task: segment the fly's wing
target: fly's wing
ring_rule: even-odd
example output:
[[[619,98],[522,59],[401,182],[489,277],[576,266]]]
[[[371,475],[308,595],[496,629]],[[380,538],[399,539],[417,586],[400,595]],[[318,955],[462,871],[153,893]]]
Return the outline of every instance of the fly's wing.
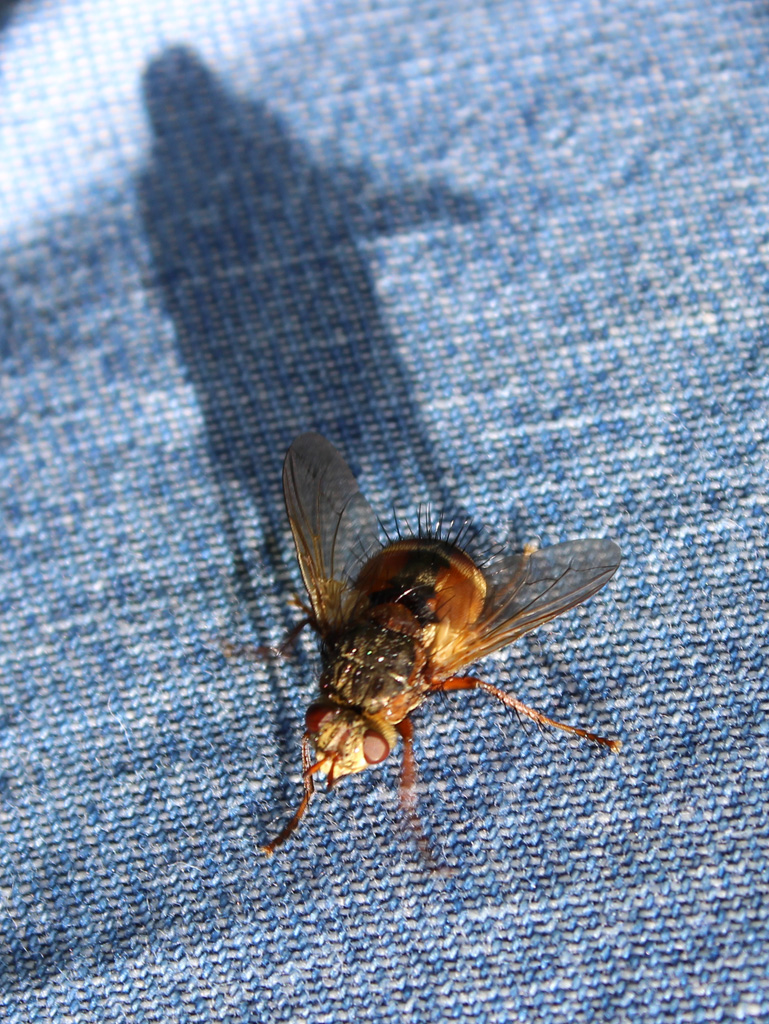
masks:
[[[447,649],[435,655],[442,677],[446,678],[470,663],[513,642],[529,631],[584,601],[604,586],[614,574],[621,561],[621,554],[617,545],[608,540],[586,539],[550,546],[533,552],[509,556],[488,574],[489,587],[481,615],[468,630],[452,638]]]
[[[351,470],[335,447],[318,433],[307,433],[298,437],[289,448],[284,462],[283,479],[285,501],[301,572],[320,634],[332,632],[343,624],[351,595],[351,585],[365,562],[381,547],[376,516],[360,491]]]

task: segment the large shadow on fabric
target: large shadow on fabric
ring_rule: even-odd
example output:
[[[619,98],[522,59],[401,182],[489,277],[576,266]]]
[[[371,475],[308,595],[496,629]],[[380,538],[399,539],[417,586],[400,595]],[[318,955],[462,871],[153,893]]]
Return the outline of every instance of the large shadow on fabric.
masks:
[[[151,158],[138,183],[140,201],[153,258],[155,287],[172,319],[180,354],[201,406],[235,564],[237,595],[246,609],[259,607],[244,526],[237,521],[237,495],[246,487],[265,521],[264,535],[285,536],[287,526],[277,491],[283,452],[295,433],[313,426],[350,448],[381,452],[381,464],[390,467],[393,448],[406,454],[410,477],[432,482],[430,497],[450,510],[410,386],[380,313],[365,250],[366,239],[426,222],[467,220],[480,214],[475,203],[438,185],[374,195],[365,174],[356,167],[319,167],[266,104],[241,100],[225,91],[191,51],[173,50],[147,68],[144,83],[153,139]],[[82,838],[101,816],[108,821],[129,780],[117,775],[114,787],[88,805],[94,821],[41,853],[40,886],[29,899],[34,909],[21,924],[11,923],[0,987],[5,993],[44,985],[77,962],[102,971],[133,948],[145,949],[143,935],[175,919],[177,893],[165,880],[188,856],[187,840],[166,836],[159,852],[153,835],[133,823],[152,820],[146,808],[123,829],[112,821],[109,860]],[[0,286],[10,301],[0,308],[0,326],[10,338],[15,318],[14,286],[20,272],[37,274],[51,237],[87,245],[101,231],[98,249],[103,266],[88,264],[90,275],[67,295],[53,294],[59,325],[54,346],[46,332],[25,341],[24,359],[69,359],[72,344],[81,344],[80,321],[67,306],[83,295],[123,284],[124,237],[132,231],[131,208],[109,209],[109,195],[102,206],[56,223],[21,263],[17,254]],[[216,868],[217,910],[226,928],[228,901],[239,901],[238,882],[221,882]],[[286,775],[296,766],[296,732],[276,736]],[[164,765],[141,771],[141,791],[151,807],[154,782],[163,793]],[[77,889],[75,929],[63,896]],[[280,816],[281,807],[270,804],[270,823]],[[213,829],[210,838],[214,850],[221,830]],[[285,811],[296,794],[287,788]],[[18,355],[6,340],[7,358]]]
[[[430,499],[451,518],[463,515],[443,486],[444,471],[437,466],[396,347],[380,312],[366,248],[371,237],[424,224],[465,221],[480,216],[476,202],[437,183],[376,193],[363,168],[320,164],[266,102],[233,96],[189,49],[174,48],[153,61],[144,75],[145,100],[153,134],[151,160],[139,183],[141,205],[163,303],[172,318],[179,348],[202,408],[233,554],[235,591],[243,611],[258,618],[260,601],[254,583],[254,558],[276,564],[275,538],[285,537],[287,526],[277,487],[283,455],[292,439],[303,430],[317,429],[342,446],[354,465],[357,452],[369,453],[389,473],[397,450],[404,481],[419,488],[414,500]],[[265,549],[255,554],[245,542],[232,495],[246,491],[261,516]],[[278,724],[279,753],[288,771],[296,762],[296,735]],[[277,706],[286,698],[276,691]]]
[[[474,201],[437,184],[376,196],[361,168],[320,166],[265,103],[240,99],[226,90],[189,49],[174,48],[150,64],[144,78],[145,98],[154,138],[151,161],[140,182],[141,204],[163,301],[173,320],[180,350],[204,412],[210,448],[222,487],[233,481],[250,489],[265,517],[266,533],[285,531],[284,515],[274,491],[284,452],[296,433],[317,428],[350,453],[373,450],[389,466],[392,449],[406,454],[412,478],[433,481],[438,493],[425,494],[450,514],[462,514],[441,490],[442,469],[436,466],[394,342],[382,320],[365,251],[366,238],[427,222],[474,219],[480,212]],[[239,596],[249,608],[257,606],[235,524],[230,524]]]
[[[0,0],[0,33],[10,23],[16,11],[21,5],[21,0]]]
[[[363,242],[373,234],[396,231],[426,222],[475,218],[480,211],[474,201],[436,184],[390,195],[373,195],[366,173],[357,167],[321,167],[264,102],[246,101],[227,92],[190,49],[173,49],[150,64],[144,79],[146,102],[154,137],[151,163],[140,183],[141,203],[163,298],[175,324],[179,346],[204,408],[212,450],[224,474],[245,482],[260,474],[266,457],[279,456],[297,432],[314,426],[350,446],[380,443],[385,451],[398,445],[428,468],[430,456],[420,420],[391,337],[381,319]]]

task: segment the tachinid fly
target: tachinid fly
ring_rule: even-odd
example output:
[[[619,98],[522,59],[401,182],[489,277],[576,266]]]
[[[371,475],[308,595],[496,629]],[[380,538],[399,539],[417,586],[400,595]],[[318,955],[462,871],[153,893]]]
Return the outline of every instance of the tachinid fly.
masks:
[[[329,788],[339,779],[385,761],[400,737],[404,744],[401,797],[409,812],[413,810],[415,776],[410,715],[429,695],[440,691],[481,689],[535,723],[553,726],[617,750],[620,742],[603,738],[580,728],[554,721],[482,679],[462,674],[466,667],[590,597],[608,582],[622,560],[618,546],[609,540],[585,539],[509,555],[482,568],[457,545],[439,537],[412,537],[381,544],[376,517],[339,452],[322,436],[310,432],[295,439],[286,456],[283,475],[285,501],[308,599],[306,621],[321,637],[323,662],[319,698],[307,709],[302,746],[304,797],[289,823],[263,850],[270,854],[294,832],[314,792],[314,775],[325,773]]]

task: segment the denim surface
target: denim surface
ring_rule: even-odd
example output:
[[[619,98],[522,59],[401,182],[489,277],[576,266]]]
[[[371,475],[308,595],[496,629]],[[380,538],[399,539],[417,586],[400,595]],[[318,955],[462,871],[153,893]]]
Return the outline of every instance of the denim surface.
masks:
[[[769,233],[769,6],[757,0],[438,2],[119,0],[31,2],[0,12],[0,1017],[4,1022],[151,1022],[736,1021],[769,1019],[767,588],[767,309]],[[415,715],[422,823],[440,872],[431,869],[397,809],[398,758],[318,795],[296,836],[270,861],[260,853],[299,801],[302,716],[318,682],[318,646],[304,634],[289,659],[256,660],[236,644],[277,644],[300,615],[290,601],[301,585],[279,487],[282,458],[294,435],[319,429],[344,452],[385,526],[415,517],[421,502],[484,527],[486,550],[595,535],[616,539],[625,557],[616,578],[594,599],[482,664],[484,677],[554,717],[623,739],[620,755],[521,725],[479,693],[436,700]]]

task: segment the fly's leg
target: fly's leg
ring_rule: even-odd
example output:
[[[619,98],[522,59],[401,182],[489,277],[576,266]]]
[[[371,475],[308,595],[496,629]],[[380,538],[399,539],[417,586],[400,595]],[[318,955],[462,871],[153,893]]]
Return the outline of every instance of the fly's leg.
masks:
[[[313,764],[309,737],[306,733],[302,742],[302,752],[304,796],[296,811],[282,831],[270,842],[261,848],[266,855],[271,856],[280,845],[294,832],[305,812],[315,790],[313,775]]]
[[[586,730],[553,720],[540,712],[524,704],[504,691],[481,679],[468,676],[448,679],[439,683],[436,688],[444,691],[480,689],[488,693],[518,713],[541,725],[551,726],[607,747],[615,752],[621,748],[621,741],[602,737]]]
[[[417,773],[413,747],[413,725],[408,717],[395,726],[403,741],[403,750],[399,796],[400,806],[416,839],[421,856],[430,870],[442,875],[449,875],[453,873],[451,869],[438,863],[430,849],[428,841],[423,831],[417,811]]]
[[[310,617],[306,617],[290,630],[277,648],[266,645],[241,644],[226,640],[220,642],[225,657],[244,657],[254,661],[261,661],[277,657],[282,658],[286,656],[288,651],[305,627],[311,623]]]
[[[279,656],[284,657],[295,642],[305,627],[311,624],[310,617],[305,617],[290,630],[277,649]]]
[[[395,726],[403,741],[403,750],[399,791],[399,797],[401,808],[410,821],[416,833],[420,835],[419,821],[416,812],[417,799],[416,784],[417,775],[413,747],[413,726],[410,720],[406,718]]]

